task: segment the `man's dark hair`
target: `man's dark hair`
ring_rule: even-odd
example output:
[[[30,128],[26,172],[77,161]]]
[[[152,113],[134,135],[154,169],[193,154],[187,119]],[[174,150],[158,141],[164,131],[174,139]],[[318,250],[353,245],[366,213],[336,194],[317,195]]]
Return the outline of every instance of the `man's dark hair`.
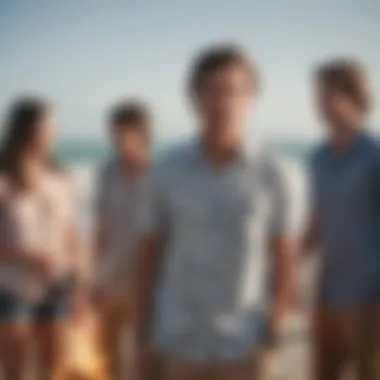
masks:
[[[259,77],[256,65],[252,62],[244,51],[238,46],[231,44],[224,44],[222,45],[216,45],[210,48],[203,50],[195,59],[192,66],[189,79],[189,89],[197,91],[201,87],[208,75],[218,70],[235,66],[240,67],[246,71],[252,83],[252,87],[257,90],[259,86]]]
[[[323,64],[317,67],[315,74],[317,80],[327,85],[352,100],[352,101],[360,111],[365,112],[369,111],[373,101],[366,70],[362,64],[356,60],[343,58],[344,59],[336,59]]]
[[[149,134],[150,116],[147,108],[142,102],[136,101],[125,100],[120,102],[111,108],[109,113],[108,122],[113,131],[135,130],[147,135]]]

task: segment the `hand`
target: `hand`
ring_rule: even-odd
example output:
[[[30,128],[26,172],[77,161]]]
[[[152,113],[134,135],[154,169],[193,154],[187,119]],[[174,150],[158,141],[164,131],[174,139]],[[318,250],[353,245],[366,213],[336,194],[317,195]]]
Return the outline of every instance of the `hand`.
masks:
[[[73,302],[74,316],[80,319],[84,316],[91,314],[93,308],[91,302],[87,293],[83,290],[76,291],[73,297]]]
[[[46,279],[50,279],[54,273],[55,268],[55,264],[53,259],[52,258],[49,254],[44,253],[42,254],[37,254],[32,258],[31,263],[32,265],[34,270],[40,275]]]
[[[104,309],[105,305],[106,296],[105,293],[104,288],[98,284],[94,284],[96,285],[93,285],[91,290],[90,293],[90,297],[91,301],[97,309],[102,310]]]
[[[53,275],[55,269],[55,265],[54,261],[49,253],[40,251],[40,250],[20,248],[16,248],[14,249],[10,249],[6,258],[7,261],[18,264],[24,266],[33,271],[37,273],[38,275],[47,279]]]
[[[283,321],[282,319],[275,316],[273,316],[270,320],[268,328],[267,345],[268,348],[275,348],[278,344],[282,335],[283,329]]]

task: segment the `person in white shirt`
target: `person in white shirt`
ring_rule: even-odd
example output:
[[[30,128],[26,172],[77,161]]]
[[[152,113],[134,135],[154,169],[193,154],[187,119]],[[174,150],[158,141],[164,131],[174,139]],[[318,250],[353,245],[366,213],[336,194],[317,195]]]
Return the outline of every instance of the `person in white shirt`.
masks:
[[[37,378],[49,378],[60,364],[63,354],[67,318],[71,311],[72,281],[79,273],[75,227],[75,210],[73,190],[67,177],[51,158],[53,149],[55,126],[51,107],[41,100],[34,98],[26,98],[17,101],[11,108],[6,123],[0,151],[0,358],[5,378],[11,380],[22,379],[25,369],[24,365],[31,336],[37,338],[42,372]]]

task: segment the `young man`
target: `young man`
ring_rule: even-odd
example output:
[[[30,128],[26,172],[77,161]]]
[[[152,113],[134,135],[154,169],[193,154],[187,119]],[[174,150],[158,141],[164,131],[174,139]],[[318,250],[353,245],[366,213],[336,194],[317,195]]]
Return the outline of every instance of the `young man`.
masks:
[[[294,282],[294,258],[290,236],[289,205],[287,192],[279,169],[270,157],[258,150],[250,149],[245,143],[245,131],[249,111],[258,93],[258,77],[255,69],[243,52],[235,46],[218,46],[202,53],[195,62],[190,77],[190,93],[193,108],[198,119],[199,131],[197,138],[172,152],[153,172],[150,191],[142,221],[144,232],[138,257],[139,265],[137,284],[137,358],[140,371],[138,379],[155,379],[157,375],[149,373],[151,348],[159,355],[163,379],[245,380],[257,378],[261,362],[260,352],[265,345],[276,341],[288,309]],[[269,272],[274,273],[274,295],[269,299]]]
[[[121,359],[119,349],[122,329],[131,319],[131,307],[132,257],[135,252],[138,233],[137,215],[141,204],[146,172],[149,163],[150,145],[149,116],[144,106],[137,103],[127,101],[116,105],[109,114],[109,130],[114,153],[114,157],[101,173],[97,201],[98,214],[96,236],[99,270],[96,287],[97,298],[101,310],[104,348],[109,357],[110,370],[115,377],[120,370]]]
[[[316,72],[317,109],[328,128],[329,138],[317,151],[312,160],[313,198],[312,217],[305,240],[305,249],[321,248],[321,267],[318,299],[315,318],[315,380],[331,380],[341,378],[346,362],[352,365],[359,380],[369,380],[378,379],[380,375],[375,373],[376,336],[380,321],[376,319],[376,305],[379,300],[380,267],[380,152],[378,144],[365,129],[371,104],[371,98],[366,74],[359,63],[346,60],[339,60],[323,64]]]

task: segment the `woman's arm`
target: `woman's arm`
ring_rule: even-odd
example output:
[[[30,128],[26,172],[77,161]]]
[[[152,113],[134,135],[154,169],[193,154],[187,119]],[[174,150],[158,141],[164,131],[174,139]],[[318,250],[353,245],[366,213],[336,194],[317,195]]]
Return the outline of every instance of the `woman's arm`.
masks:
[[[30,250],[26,250],[19,248],[9,248],[4,244],[0,244],[0,263],[4,263],[8,264],[19,265],[24,267],[28,267],[32,270],[40,274],[44,277],[49,275],[52,265],[51,260],[45,255],[41,255],[37,253]]]
[[[66,181],[67,197],[67,216],[65,228],[65,247],[69,263],[69,279],[76,294],[80,293],[82,294],[87,287],[87,283],[85,273],[86,258],[84,254],[84,248],[78,232],[77,217],[77,195],[73,184],[70,178],[67,177],[63,179]]]

